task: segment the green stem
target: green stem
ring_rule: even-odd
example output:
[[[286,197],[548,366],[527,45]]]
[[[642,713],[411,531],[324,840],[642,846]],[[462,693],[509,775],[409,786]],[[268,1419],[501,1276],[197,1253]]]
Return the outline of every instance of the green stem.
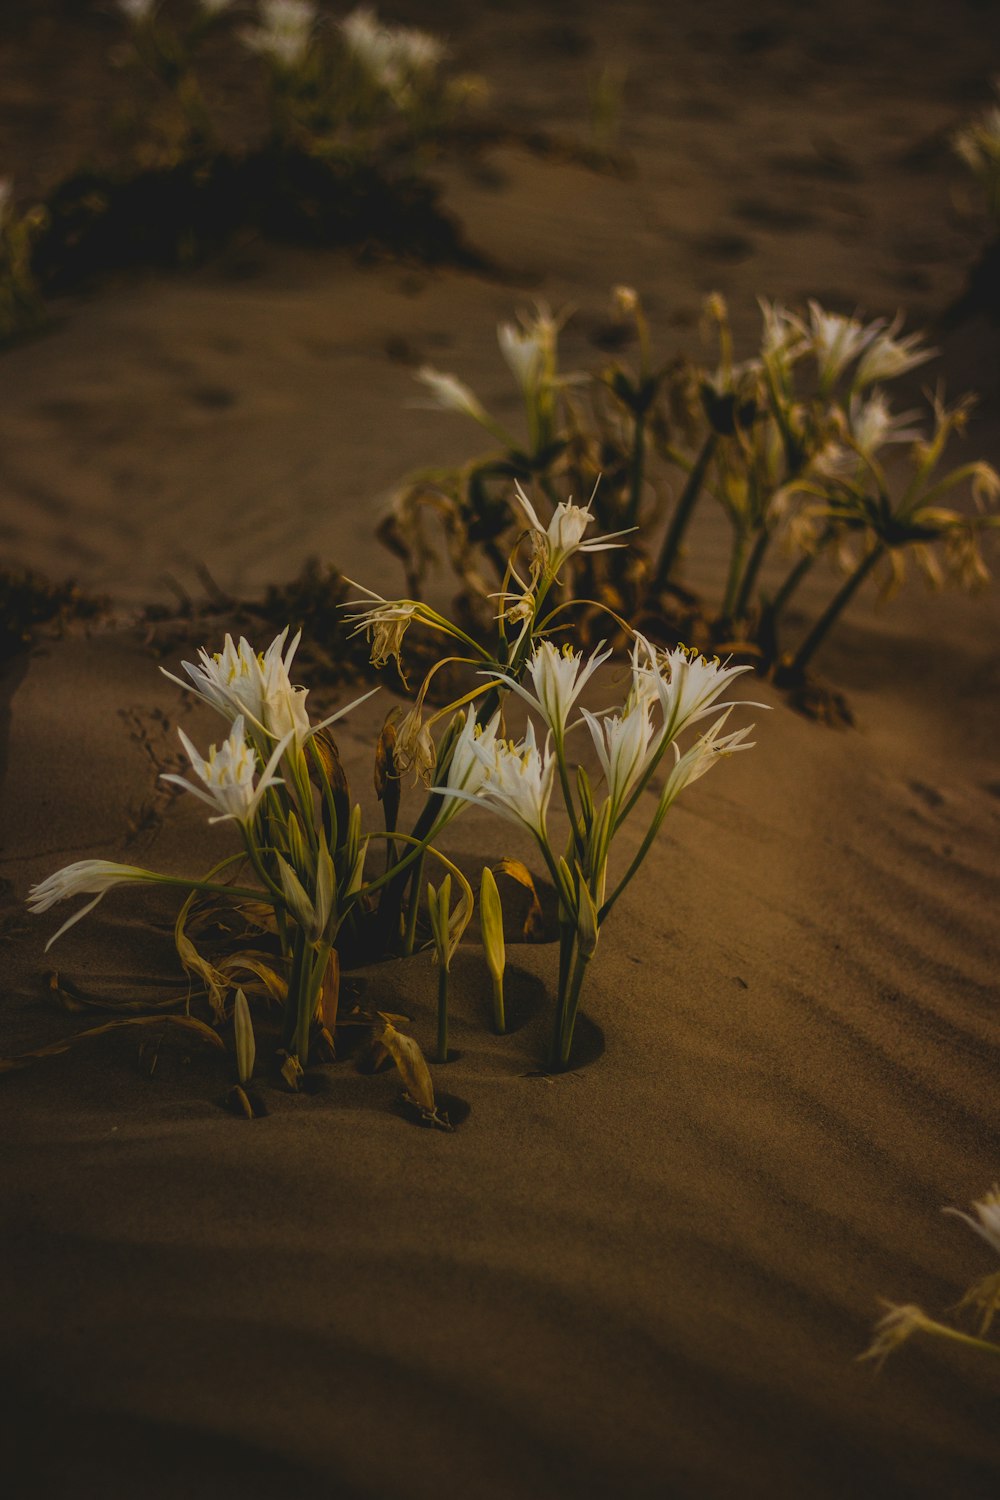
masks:
[[[571,1053],[576,1019],[578,1011],[580,996],[588,962],[587,958],[578,953],[573,968],[568,992],[563,1010],[562,1027],[558,1060],[558,1067],[563,1068],[568,1067]]]
[[[439,968],[438,981],[438,1013],[436,1061],[440,1063],[448,1063],[448,996],[449,970],[442,961]]]
[[[861,584],[886,552],[886,545],[880,541],[860,562],[836,594],[799,647],[788,669],[793,676],[801,674],[828,632]]]
[[[566,923],[561,927],[558,988],[552,1040],[550,1054],[550,1063],[554,1071],[558,1068],[562,1050],[562,1042],[565,1020],[568,982],[573,962],[576,940],[576,931],[574,926]]]
[[[734,607],[735,618],[744,619],[751,605],[751,597],[765,557],[772,539],[771,533],[763,528],[757,535],[746,566]]]
[[[503,981],[503,974],[492,977],[494,1028],[497,1034],[504,1035],[506,1030]]]
[[[668,582],[695,505],[717,445],[717,435],[710,431],[690,472],[670,522],[661,552],[653,582],[654,590],[663,589]]]
[[[735,600],[742,570],[746,547],[747,536],[745,531],[737,529],[734,534],[728,574],[721,611],[723,619],[731,620],[734,614]]]
[[[416,930],[420,903],[420,892],[422,888],[422,875],[424,864],[424,854],[422,851],[415,865],[410,883],[410,899],[407,915],[403,948],[404,956],[410,957],[414,950]]]
[[[634,421],[635,425],[631,469],[631,479],[630,494],[625,516],[624,524],[626,528],[637,526],[639,517],[645,461],[645,413],[635,413]]]
[[[793,567],[768,607],[768,614],[775,631],[781,615],[789,601],[817,560],[818,552],[810,552],[804,554]]]
[[[303,1067],[307,1064],[312,1025],[315,1014],[318,991],[324,975],[329,957],[330,945],[325,943],[320,945],[315,959],[310,967],[308,949],[304,952],[302,977],[306,983],[300,985],[300,991],[297,997],[297,1012],[294,1051]]]
[[[296,927],[293,944],[292,960],[289,976],[282,1032],[283,1047],[288,1051],[294,1052],[299,1018],[299,1001],[303,978],[303,969],[305,954],[305,938],[301,928]],[[303,1061],[300,1055],[299,1062]]]

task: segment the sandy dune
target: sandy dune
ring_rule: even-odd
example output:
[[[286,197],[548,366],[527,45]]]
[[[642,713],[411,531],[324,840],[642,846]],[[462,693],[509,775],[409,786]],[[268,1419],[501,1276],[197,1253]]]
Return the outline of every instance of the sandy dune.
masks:
[[[14,1495],[428,1497],[773,1497],[988,1500],[1000,1487],[996,1371],[960,1352],[913,1344],[879,1376],[857,1364],[881,1295],[942,1311],[992,1265],[989,1250],[939,1208],[969,1202],[997,1179],[998,595],[927,597],[915,584],[885,613],[862,596],[817,665],[852,701],[858,727],[833,733],[795,714],[765,685],[755,748],[688,792],[602,939],[584,1009],[585,1067],[556,1081],[534,1076],[548,1031],[555,949],[522,943],[510,951],[523,1025],[506,1039],[488,1032],[488,979],[472,944],[458,958],[454,1059],[435,1079],[470,1111],[451,1137],[413,1128],[394,1110],[395,1081],[338,1064],[312,1097],[268,1093],[269,1117],[245,1126],[221,1110],[221,1066],[195,1046],[165,1043],[151,1079],[122,1038],[2,1079],[3,1446]],[[407,468],[477,451],[461,421],[410,407],[416,359],[459,371],[503,415],[516,416],[494,340],[495,321],[535,294],[579,310],[565,337],[567,366],[589,363],[612,282],[646,290],[659,346],[693,345],[700,295],[720,286],[752,340],[757,292],[935,317],[958,292],[980,237],[942,137],[985,92],[1000,28],[988,7],[875,6],[746,9],[723,2],[694,7],[404,7],[397,14],[450,32],[462,60],[492,77],[503,105],[529,122],[568,129],[579,116],[587,68],[621,54],[632,78],[624,133],[636,174],[615,180],[504,149],[490,178],[451,170],[447,189],[471,236],[524,276],[524,286],[250,245],[185,278],[148,277],[65,303],[59,328],[0,360],[0,487],[6,555],[113,594],[121,626],[43,643],[4,676],[0,930],[7,976],[0,1053],[54,1039],[84,1020],[57,1009],[45,985],[50,966],[112,999],[146,998],[171,973],[170,902],[116,892],[46,956],[53,920],[25,916],[26,887],[70,859],[106,855],[180,872],[205,867],[227,838],[156,782],[177,755],[175,722],[206,740],[213,724],[164,679],[131,610],[172,596],[166,573],[196,594],[199,563],[229,590],[255,591],[317,552],[386,591],[398,586],[398,567],[372,539],[373,516]],[[110,29],[106,16],[13,5],[0,35],[22,90],[1,109],[20,174],[56,172],[62,128],[91,129],[96,105],[70,88],[71,63],[42,53],[44,23],[72,26],[82,77],[96,71]],[[995,329],[973,322],[943,340],[947,387],[985,393],[968,452],[1000,456]],[[424,954],[367,970],[368,998],[408,1011],[430,1047],[435,976]],[[453,828],[452,848],[476,872],[486,847],[531,854],[472,813]],[[341,749],[366,796],[377,705],[349,719]],[[723,522],[706,513],[694,579],[710,583],[723,567]],[[53,84],[61,105],[46,123],[28,106]]]

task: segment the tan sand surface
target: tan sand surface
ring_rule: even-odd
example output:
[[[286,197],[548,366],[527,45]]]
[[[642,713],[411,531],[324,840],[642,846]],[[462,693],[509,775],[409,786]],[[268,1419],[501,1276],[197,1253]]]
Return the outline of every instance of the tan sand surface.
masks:
[[[416,1129],[395,1110],[396,1082],[339,1063],[310,1097],[268,1091],[269,1117],[247,1125],[222,1111],[222,1065],[195,1044],[164,1042],[151,1078],[139,1067],[136,1039],[120,1037],[4,1078],[0,1087],[1,1438],[9,1494],[93,1500],[290,1496],[574,1500],[579,1497],[993,1500],[1000,1489],[999,1372],[966,1353],[914,1343],[879,1376],[857,1363],[882,1295],[943,1311],[996,1260],[942,1205],[966,1205],[1000,1176],[996,1099],[999,596],[929,598],[913,584],[886,612],[862,596],[818,662],[856,710],[853,731],[820,729],[755,682],[757,746],[690,790],[603,935],[584,1005],[581,1068],[555,1080],[536,1075],[550,1023],[555,948],[517,943],[508,950],[523,1024],[506,1039],[489,1033],[486,971],[473,944],[457,957],[453,1060],[434,1076],[470,1113],[452,1136]],[[565,336],[567,365],[590,363],[611,283],[630,280],[647,293],[659,347],[694,344],[700,295],[720,286],[746,339],[753,339],[756,292],[932,318],[956,295],[981,237],[942,137],[985,92],[1000,28],[988,7],[737,5],[400,7],[396,18],[437,26],[527,123],[569,129],[579,117],[588,67],[623,56],[633,83],[623,134],[637,170],[620,180],[504,148],[492,178],[451,169],[447,188],[472,237],[525,276],[522,285],[250,245],[186,277],[147,276],[65,303],[60,327],[0,358],[0,490],[7,557],[112,593],[121,624],[42,643],[3,677],[0,928],[6,975],[0,1054],[54,1039],[100,1015],[67,1016],[46,987],[51,968],[113,1000],[148,999],[172,974],[172,900],[116,891],[46,956],[55,916],[27,917],[26,888],[68,860],[102,856],[194,873],[229,842],[156,779],[177,760],[176,722],[205,742],[215,725],[158,672],[154,646],[128,613],[180,586],[197,595],[199,564],[236,593],[291,576],[310,552],[389,592],[399,569],[372,539],[373,518],[407,468],[478,451],[461,419],[414,409],[413,361],[455,369],[502,415],[517,418],[493,337],[496,320],[535,295],[579,309]],[[95,75],[112,27],[98,8],[12,5],[0,38],[22,88],[0,110],[24,177],[57,175],[67,130],[92,131],[98,104],[43,42],[71,25],[81,77]],[[948,389],[985,392],[968,453],[1000,457],[996,329],[974,322],[943,339]],[[368,969],[366,1000],[406,1012],[431,1048],[435,978],[427,953]],[[449,837],[470,874],[494,851],[533,857],[505,826],[470,812]],[[347,720],[340,747],[372,819],[371,736],[386,705],[378,699]],[[723,524],[706,512],[692,576],[707,584],[723,569]],[[216,625],[194,625],[184,656],[215,640]]]

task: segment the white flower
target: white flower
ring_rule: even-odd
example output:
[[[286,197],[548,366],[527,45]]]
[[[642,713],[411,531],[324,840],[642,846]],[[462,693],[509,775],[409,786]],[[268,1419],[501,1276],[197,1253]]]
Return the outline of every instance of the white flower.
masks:
[[[430,391],[432,399],[429,405],[442,410],[459,412],[471,417],[489,430],[494,430],[490,417],[471,389],[455,375],[441,372],[430,366],[422,366],[414,376]]]
[[[593,673],[612,654],[610,649],[601,653],[599,645],[587,662],[568,644],[560,648],[548,640],[539,641],[526,666],[535,689],[534,694],[502,672],[487,673],[519,695],[540,712],[560,744],[565,734],[570,712]]]
[[[305,705],[308,690],[291,682],[290,667],[301,638],[300,630],[285,650],[289,627],[285,627],[263,653],[257,653],[245,638],[241,637],[237,646],[227,634],[222,652],[211,655],[200,647],[198,663],[181,663],[190,680],[186,682],[162,668],[163,674],[183,688],[193,691],[232,722],[241,716],[256,730],[272,739],[292,738],[300,749],[307,739],[345,714],[371,694],[364,695],[315,726],[311,725]]]
[[[659,701],[663,717],[662,738],[672,740],[686,728],[712,712],[720,695],[735,677],[753,669],[748,665],[729,666],[715,658],[709,659],[681,645],[669,651],[656,648],[637,632],[632,656],[633,694],[638,701]]]
[[[243,636],[236,646],[228,633],[222,651],[211,655],[203,648],[198,648],[199,663],[182,662],[182,666],[190,679],[189,684],[162,668],[164,675],[186,689],[193,689],[197,695],[232,721],[242,713],[254,723],[261,723],[263,715],[263,676],[260,658]],[[282,643],[287,630],[279,639]]]
[[[269,58],[281,68],[291,71],[303,64],[308,53],[317,16],[316,6],[309,0],[259,0],[259,26],[243,30],[240,37],[248,48]]]
[[[889,403],[883,392],[875,390],[865,399],[856,394],[852,395],[848,411],[850,435],[855,446],[865,457],[872,457],[887,445],[920,440],[922,434],[919,428],[906,426],[921,414],[916,410],[893,414]]]
[[[132,26],[138,27],[147,23],[152,19],[158,4],[160,0],[117,0],[118,8]]]
[[[93,895],[92,899],[66,921],[46,944],[46,952],[58,938],[95,907],[109,889],[120,884],[142,883],[157,880],[155,875],[140,868],[99,859],[75,861],[30,888],[27,898],[28,909],[35,914],[42,913],[60,901],[80,895]]]
[[[966,1223],[1000,1255],[1000,1186],[995,1185],[988,1191],[983,1200],[972,1204],[977,1218],[951,1207],[942,1210],[960,1218]]]
[[[164,674],[183,687],[190,687],[203,699],[232,721],[241,716],[273,738],[284,738],[292,729],[299,745],[311,732],[305,702],[308,689],[291,685],[289,669],[301,637],[301,631],[297,633],[286,652],[284,648],[288,633],[287,626],[261,655],[257,653],[242,636],[237,647],[227,634],[222,652],[210,656],[203,648],[199,650],[199,663],[181,663],[191,682],[187,685],[164,669]]]
[[[519,313],[520,325],[508,322],[498,325],[497,334],[499,347],[504,358],[525,396],[531,398],[545,379],[553,380],[555,376],[556,347],[559,324],[545,304],[539,303],[534,317]]]
[[[661,797],[661,804],[668,807],[686,787],[708,772],[721,757],[754,747],[754,742],[747,742],[747,736],[754,730],[752,725],[720,737],[720,733],[734,705],[730,705],[717,721],[684,753],[674,743],[675,763],[668,775]]]
[[[387,26],[379,22],[374,12],[366,6],[360,6],[339,24],[348,49],[374,82],[394,96],[399,103],[407,102],[410,83],[433,73],[445,56],[447,50],[438,39],[425,32],[410,28]]]
[[[463,726],[454,743],[448,769],[446,791],[461,792],[473,799],[486,780],[487,766],[493,757],[500,717],[498,710],[485,726],[478,723],[474,705],[466,707]]]
[[[555,577],[564,563],[578,552],[595,552],[625,545],[615,539],[635,529],[631,528],[587,541],[583,540],[584,533],[593,519],[589,502],[587,507],[574,506],[571,501],[559,503],[547,528],[543,526],[519,482],[515,481],[515,494],[529,524],[537,554],[542,560],[544,570]]]
[[[780,355],[792,357],[803,350],[806,344],[801,323],[779,302],[758,297],[758,303],[763,319],[764,326],[761,342],[761,355],[766,360],[769,356]]]
[[[469,719],[475,720],[470,708],[465,728],[456,744],[447,785],[432,789],[443,795],[486,804],[508,820],[528,829],[542,842],[546,841],[545,819],[556,767],[556,756],[547,745],[539,751],[531,722],[521,744],[495,738],[496,715],[488,728],[477,736],[474,729],[469,733]]]
[[[246,827],[252,820],[264,792],[270,787],[282,783],[273,773],[292,737],[291,732],[279,742],[259,778],[255,781],[258,768],[257,752],[245,736],[243,715],[235,720],[230,736],[219,747],[211,746],[207,760],[202,757],[181,728],[178,733],[194,771],[203,784],[201,788],[176,773],[163,773],[161,779],[186,789],[215,809],[217,814],[209,820],[210,824],[233,819]]]
[[[623,805],[647,768],[661,738],[652,722],[650,701],[633,699],[620,714],[606,715],[599,718],[583,708],[582,713],[590,731],[605,778],[614,813]]]
[[[902,317],[898,315],[890,327],[873,339],[864,352],[858,364],[852,384],[855,390],[859,390],[876,382],[894,379],[933,357],[939,352],[935,349],[921,346],[923,335],[919,331],[899,340],[895,336],[902,325]]]
[[[828,388],[834,384],[847,366],[864,351],[884,327],[884,318],[865,326],[858,319],[824,311],[818,302],[811,300],[808,304],[810,319],[808,326],[795,320],[809,344],[817,362],[821,386]]]

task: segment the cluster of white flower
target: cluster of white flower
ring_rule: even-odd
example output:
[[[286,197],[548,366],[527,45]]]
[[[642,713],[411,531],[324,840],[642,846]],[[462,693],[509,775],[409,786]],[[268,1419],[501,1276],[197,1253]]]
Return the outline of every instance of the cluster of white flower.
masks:
[[[241,31],[241,39],[249,49],[266,57],[277,67],[286,72],[292,72],[301,67],[308,56],[317,20],[317,9],[312,0],[259,0],[257,25]]]
[[[381,22],[370,8],[362,5],[341,22],[341,30],[347,49],[370,79],[403,107],[410,102],[415,91],[426,85],[446,55],[445,46],[432,35],[413,28],[387,26]]]

